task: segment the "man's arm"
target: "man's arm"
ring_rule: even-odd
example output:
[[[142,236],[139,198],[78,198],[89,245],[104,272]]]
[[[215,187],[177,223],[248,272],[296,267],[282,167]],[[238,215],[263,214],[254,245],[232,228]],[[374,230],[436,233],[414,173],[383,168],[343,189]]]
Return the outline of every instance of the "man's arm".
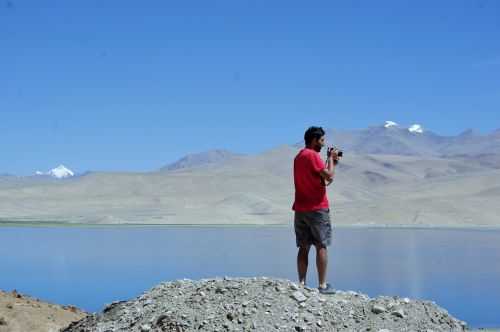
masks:
[[[320,175],[323,179],[323,181],[325,185],[326,186],[330,185],[333,181],[335,174],[335,166],[334,157],[332,153],[327,159],[326,166],[326,168],[321,171]]]

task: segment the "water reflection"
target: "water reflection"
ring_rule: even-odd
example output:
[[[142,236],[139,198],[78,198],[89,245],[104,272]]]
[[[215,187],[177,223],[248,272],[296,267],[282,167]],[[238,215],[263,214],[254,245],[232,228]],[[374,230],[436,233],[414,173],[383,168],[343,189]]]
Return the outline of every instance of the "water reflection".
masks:
[[[62,227],[58,228],[0,227],[0,289],[9,290],[14,289],[45,300],[62,304],[74,304],[88,311],[100,311],[106,303],[136,296],[162,281],[185,278],[195,279],[218,276],[248,276],[265,275],[296,280],[296,250],[292,227],[258,228],[254,227],[226,228],[222,227]],[[494,311],[500,307],[500,231],[405,229],[361,229],[337,228],[329,252],[329,278],[336,288],[360,291],[372,296],[383,295],[394,295],[433,300],[454,315],[474,326],[500,326],[500,318]],[[308,285],[317,285],[314,248],[309,258]]]

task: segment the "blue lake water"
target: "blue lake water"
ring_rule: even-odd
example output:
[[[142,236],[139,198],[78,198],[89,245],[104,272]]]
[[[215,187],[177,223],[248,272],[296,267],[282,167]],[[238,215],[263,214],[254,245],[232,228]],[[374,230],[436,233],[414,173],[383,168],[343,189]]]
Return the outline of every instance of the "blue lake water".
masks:
[[[14,289],[43,300],[63,305],[72,304],[91,312],[101,311],[106,303],[134,297],[163,281],[187,278],[193,279],[228,276],[271,276],[296,280],[296,254],[295,239],[292,227],[183,227],[161,226],[137,227],[7,227],[0,227],[0,289],[7,291]],[[360,291],[370,296],[389,295],[432,300],[458,318],[467,321],[471,327],[500,327],[500,230],[376,228],[336,228],[332,245],[329,249],[328,277],[336,289]],[[308,285],[317,285],[314,247],[309,257]]]

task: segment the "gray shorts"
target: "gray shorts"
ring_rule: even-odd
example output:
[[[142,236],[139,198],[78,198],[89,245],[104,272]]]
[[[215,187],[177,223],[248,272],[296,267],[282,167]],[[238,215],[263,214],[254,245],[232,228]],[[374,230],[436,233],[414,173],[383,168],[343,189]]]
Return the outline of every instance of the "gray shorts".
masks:
[[[297,247],[305,247],[311,245],[311,244],[320,247],[326,247],[331,244],[332,230],[330,215],[330,209],[328,208],[307,212],[295,212],[294,221],[294,226],[296,238],[296,243]]]

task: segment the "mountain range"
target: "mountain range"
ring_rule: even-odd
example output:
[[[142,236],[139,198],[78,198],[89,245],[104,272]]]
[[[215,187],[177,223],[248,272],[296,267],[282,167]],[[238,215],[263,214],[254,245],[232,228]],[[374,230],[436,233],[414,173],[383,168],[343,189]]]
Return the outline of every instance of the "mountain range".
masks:
[[[248,155],[222,150],[213,150],[186,156],[153,172],[89,172],[78,176],[61,179],[42,177],[17,177],[10,175],[0,175],[0,214],[2,222],[17,221],[65,223],[112,224],[132,223],[143,224],[290,224],[293,217],[291,209],[294,194],[293,179],[293,159],[304,143],[300,142],[280,146],[258,154]],[[328,189],[334,223],[340,225],[468,226],[499,226],[500,200],[500,129],[484,135],[468,130],[457,136],[441,136],[415,125],[405,128],[391,122],[358,130],[326,129],[327,142],[344,150],[344,157],[337,168],[334,182]],[[321,151],[323,159],[327,151]]]

